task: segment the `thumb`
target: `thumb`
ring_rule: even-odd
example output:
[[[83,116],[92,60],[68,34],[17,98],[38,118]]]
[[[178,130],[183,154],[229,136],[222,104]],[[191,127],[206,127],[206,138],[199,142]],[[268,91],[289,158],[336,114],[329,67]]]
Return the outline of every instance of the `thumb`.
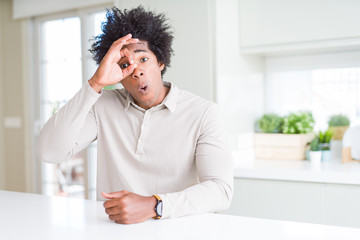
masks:
[[[123,191],[119,191],[121,192],[115,192],[109,193],[101,192],[101,194],[104,198],[111,199],[117,198],[121,197],[125,195],[125,192]]]

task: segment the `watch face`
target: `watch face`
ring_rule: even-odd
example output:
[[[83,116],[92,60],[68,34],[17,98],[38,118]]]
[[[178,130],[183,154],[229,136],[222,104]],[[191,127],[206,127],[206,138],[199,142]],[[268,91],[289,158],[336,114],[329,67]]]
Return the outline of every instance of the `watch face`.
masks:
[[[160,201],[157,206],[156,209],[157,214],[160,216],[162,216],[163,203],[164,202]]]

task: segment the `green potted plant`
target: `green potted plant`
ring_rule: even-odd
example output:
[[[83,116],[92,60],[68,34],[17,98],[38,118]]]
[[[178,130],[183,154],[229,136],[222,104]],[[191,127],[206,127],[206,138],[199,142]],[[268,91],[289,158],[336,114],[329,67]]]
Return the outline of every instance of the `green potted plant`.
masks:
[[[282,132],[286,134],[304,134],[313,132],[313,129],[315,122],[311,113],[309,112],[300,112],[296,113],[292,113],[285,117],[284,116],[284,121],[283,128]]]
[[[292,113],[285,117],[281,117],[275,114],[264,114],[258,122],[260,133],[255,133],[255,157],[262,159],[288,159],[301,160],[305,159],[305,150],[306,146],[314,137],[313,131],[314,121],[310,112],[302,112]]]
[[[329,129],[323,132],[320,131],[319,134],[319,139],[320,149],[322,152],[322,161],[330,161],[331,157],[331,152],[330,143],[334,133]]]
[[[347,129],[349,128],[350,122],[349,118],[347,116],[340,114],[336,114],[338,115],[332,115],[329,120],[328,122],[329,126],[329,129],[334,133],[333,136],[333,140],[342,140],[344,134]]]
[[[276,114],[264,114],[260,119],[258,122],[258,125],[261,132],[266,133],[281,133],[282,131],[283,119],[284,118]]]
[[[315,136],[315,138],[311,141],[310,146],[310,148],[309,157],[312,164],[317,164],[321,163],[322,156],[322,152],[320,146],[319,136]]]

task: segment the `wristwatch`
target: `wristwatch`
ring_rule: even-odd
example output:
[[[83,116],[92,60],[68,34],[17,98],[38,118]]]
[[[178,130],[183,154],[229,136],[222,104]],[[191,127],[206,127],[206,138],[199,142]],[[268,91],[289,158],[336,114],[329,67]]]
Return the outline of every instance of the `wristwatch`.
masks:
[[[156,214],[157,215],[154,217],[152,218],[156,219],[160,219],[162,217],[163,203],[161,198],[157,195],[152,195],[156,198],[157,202],[154,209]]]

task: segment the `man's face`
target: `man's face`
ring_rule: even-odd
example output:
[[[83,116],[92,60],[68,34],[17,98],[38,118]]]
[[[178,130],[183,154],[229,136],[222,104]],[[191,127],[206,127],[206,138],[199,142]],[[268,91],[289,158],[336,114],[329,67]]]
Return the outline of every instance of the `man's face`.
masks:
[[[156,105],[160,104],[167,94],[168,90],[163,84],[161,77],[161,72],[165,65],[158,63],[157,59],[155,55],[148,47],[148,43],[144,41],[140,41],[137,43],[130,44],[124,47],[128,49],[133,60],[137,65],[134,71],[127,77],[121,81],[122,84],[126,90],[130,93],[137,105],[145,109],[148,109]],[[129,60],[127,57],[123,57],[119,62],[119,65],[122,69],[127,67],[129,64]]]

